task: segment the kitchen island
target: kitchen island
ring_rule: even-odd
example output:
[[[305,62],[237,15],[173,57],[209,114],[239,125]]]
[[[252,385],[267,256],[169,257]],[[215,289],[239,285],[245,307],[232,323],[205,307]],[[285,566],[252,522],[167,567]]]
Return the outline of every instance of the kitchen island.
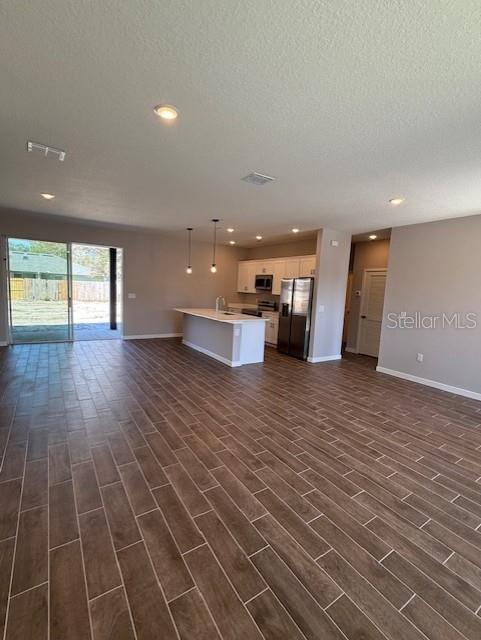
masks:
[[[174,310],[183,314],[183,344],[192,348],[232,367],[236,367],[247,364],[264,362],[265,319],[253,316],[211,309],[195,308],[177,308]]]

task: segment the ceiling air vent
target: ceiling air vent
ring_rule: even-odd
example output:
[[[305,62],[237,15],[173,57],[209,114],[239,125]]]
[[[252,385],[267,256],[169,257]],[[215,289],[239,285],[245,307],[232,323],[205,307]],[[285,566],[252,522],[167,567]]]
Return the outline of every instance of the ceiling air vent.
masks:
[[[45,157],[52,157],[57,159],[62,162],[65,160],[66,154],[64,150],[31,141],[27,141],[27,149],[29,153],[33,153],[37,155],[41,155]]]
[[[254,172],[240,179],[246,182],[257,185],[263,185],[267,183],[272,182],[276,180],[276,178],[266,175]]]

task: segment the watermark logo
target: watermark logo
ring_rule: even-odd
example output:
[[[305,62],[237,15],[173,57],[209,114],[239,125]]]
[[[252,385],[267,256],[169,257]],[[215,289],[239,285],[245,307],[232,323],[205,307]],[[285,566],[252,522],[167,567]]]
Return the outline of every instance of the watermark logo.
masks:
[[[428,315],[418,311],[410,313],[403,311],[398,313],[394,312],[388,313],[386,325],[387,329],[422,329],[426,330],[441,329],[448,329],[465,330],[476,329],[478,325],[478,318],[477,314],[472,312],[464,313],[459,312]]]

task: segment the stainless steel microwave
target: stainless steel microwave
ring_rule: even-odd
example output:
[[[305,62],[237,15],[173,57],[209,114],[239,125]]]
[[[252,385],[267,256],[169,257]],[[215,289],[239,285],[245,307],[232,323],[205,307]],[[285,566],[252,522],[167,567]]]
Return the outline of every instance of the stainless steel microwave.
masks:
[[[255,280],[255,287],[256,291],[272,291],[273,275],[256,275]]]

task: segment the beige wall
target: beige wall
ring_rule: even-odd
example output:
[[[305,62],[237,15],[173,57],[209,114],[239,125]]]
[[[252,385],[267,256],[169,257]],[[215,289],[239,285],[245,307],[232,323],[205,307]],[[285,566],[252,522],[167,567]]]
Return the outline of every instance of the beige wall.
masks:
[[[316,263],[316,273],[313,300],[311,336],[309,351],[309,361],[316,362],[332,359],[340,358],[347,283],[351,242],[351,234],[324,228],[318,231]],[[337,246],[332,246],[331,241],[337,241]]]
[[[389,240],[377,240],[369,242],[360,242],[355,244],[354,253],[352,290],[347,339],[347,345],[348,349],[356,350],[361,297],[356,295],[356,291],[361,291],[363,282],[364,270],[372,268],[387,268],[389,255]]]
[[[254,247],[246,249],[246,255],[245,259],[254,259],[275,258],[306,255],[314,255],[316,252],[316,246],[317,242],[316,237],[287,243],[268,245],[260,244]]]
[[[380,367],[481,394],[481,215],[444,221],[395,228],[392,234],[379,363]],[[476,329],[391,329],[387,327],[387,314],[403,312],[410,314],[418,311],[426,315],[461,313],[478,313],[478,325]],[[416,361],[416,353],[424,353],[424,359],[422,363]]]
[[[245,250],[223,246],[218,247],[217,256],[218,274],[211,274],[209,270],[211,261],[211,245],[207,243],[193,243],[192,265],[195,272],[190,276],[185,273],[186,259],[186,239],[184,234],[169,235],[122,227],[81,223],[57,217],[4,209],[0,209],[0,235],[15,237],[65,242],[69,241],[119,247],[124,248],[124,335],[168,334],[181,332],[181,317],[171,309],[177,306],[186,307],[213,307],[216,296],[222,295],[229,300],[239,300],[237,293],[237,261],[245,257]],[[6,276],[2,273],[0,295],[0,342],[5,341],[7,335],[6,318],[7,300],[3,284]],[[136,293],[136,300],[126,298],[128,292]]]

